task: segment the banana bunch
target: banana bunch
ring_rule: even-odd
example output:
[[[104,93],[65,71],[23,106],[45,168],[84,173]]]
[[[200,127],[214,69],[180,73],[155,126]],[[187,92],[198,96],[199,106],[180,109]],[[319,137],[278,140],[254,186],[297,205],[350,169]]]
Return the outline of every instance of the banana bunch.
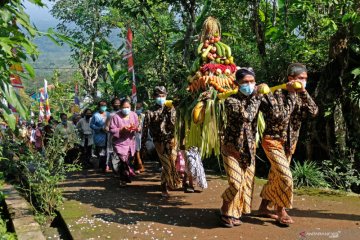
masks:
[[[200,124],[204,122],[205,116],[206,102],[203,101],[199,101],[195,106],[193,110],[192,111],[192,118],[194,123],[196,124]]]
[[[229,65],[230,64],[234,64],[234,59],[232,55],[232,52],[230,47],[224,43],[220,41],[220,37],[218,36],[212,36],[208,39],[207,39],[199,45],[197,49],[197,54],[201,56],[200,57],[198,61],[201,59],[203,63],[212,62],[216,62],[216,63]]]

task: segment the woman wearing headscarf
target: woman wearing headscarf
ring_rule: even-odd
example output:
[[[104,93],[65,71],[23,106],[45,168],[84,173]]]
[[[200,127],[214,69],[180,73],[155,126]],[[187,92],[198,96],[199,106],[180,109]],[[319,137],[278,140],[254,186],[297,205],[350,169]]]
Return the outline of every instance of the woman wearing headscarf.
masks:
[[[129,159],[133,157],[135,153],[135,133],[139,131],[139,124],[137,114],[131,110],[131,105],[129,99],[123,99],[120,103],[120,110],[112,118],[110,123],[109,130],[112,135],[112,140],[114,152],[117,154],[118,158],[112,159],[113,167],[114,171],[120,175],[120,185],[125,186],[126,184],[131,182],[130,178],[132,171],[129,164]]]

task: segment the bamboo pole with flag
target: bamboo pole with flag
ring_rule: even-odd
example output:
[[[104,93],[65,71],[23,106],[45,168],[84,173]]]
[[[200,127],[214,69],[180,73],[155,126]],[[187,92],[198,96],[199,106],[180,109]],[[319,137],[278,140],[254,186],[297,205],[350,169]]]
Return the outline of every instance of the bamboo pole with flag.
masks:
[[[45,115],[44,112],[44,98],[45,100],[44,93],[44,89],[41,89],[40,92],[39,107],[39,117],[38,122],[43,122],[44,120]]]
[[[45,118],[47,122],[48,122],[51,116],[50,106],[49,102],[48,91],[48,84],[46,79],[44,79],[44,93],[45,109]]]
[[[128,59],[128,71],[132,73],[132,92],[131,99],[132,97],[132,102],[135,103],[137,102],[137,95],[136,82],[134,68],[133,56],[132,47],[133,34],[131,28],[129,27],[127,31],[126,48],[126,50],[123,59]]]

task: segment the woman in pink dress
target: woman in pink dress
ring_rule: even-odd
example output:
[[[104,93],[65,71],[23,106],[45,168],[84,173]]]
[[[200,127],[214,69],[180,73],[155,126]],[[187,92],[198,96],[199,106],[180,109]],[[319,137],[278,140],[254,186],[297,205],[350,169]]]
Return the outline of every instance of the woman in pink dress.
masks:
[[[134,156],[135,152],[135,133],[139,131],[139,126],[138,117],[136,113],[131,110],[131,105],[129,100],[123,99],[121,102],[121,109],[111,118],[109,130],[113,137],[113,144],[114,150],[118,157],[113,159],[113,166],[115,173],[120,174],[120,185],[125,187],[126,183],[131,183],[130,177],[132,169],[131,171],[129,164],[129,159]]]

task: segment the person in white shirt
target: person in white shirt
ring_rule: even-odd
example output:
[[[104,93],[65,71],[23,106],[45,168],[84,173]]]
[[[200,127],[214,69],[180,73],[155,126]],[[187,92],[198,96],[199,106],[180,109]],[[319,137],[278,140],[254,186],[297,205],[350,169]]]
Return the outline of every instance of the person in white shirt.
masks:
[[[86,167],[91,167],[92,165],[90,160],[92,155],[93,137],[93,131],[90,127],[90,121],[92,116],[92,112],[89,108],[85,109],[83,113],[83,117],[78,121],[76,126],[80,140],[81,152],[81,161],[84,165]]]

